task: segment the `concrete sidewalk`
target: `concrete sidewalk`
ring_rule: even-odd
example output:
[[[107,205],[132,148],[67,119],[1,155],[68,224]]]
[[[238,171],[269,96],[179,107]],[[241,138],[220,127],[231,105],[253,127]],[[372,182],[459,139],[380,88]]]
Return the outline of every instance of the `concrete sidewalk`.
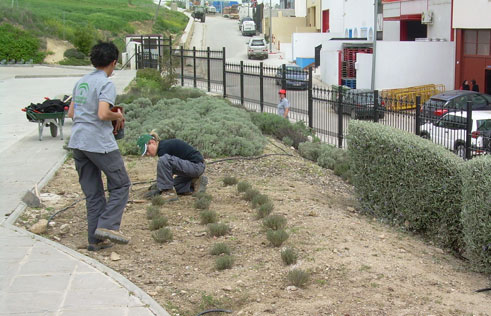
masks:
[[[94,70],[86,67],[56,67],[34,66],[32,67],[0,67],[0,160],[0,315],[44,315],[55,316],[77,315],[132,316],[169,315],[163,308],[144,292],[121,275],[92,259],[59,244],[28,232],[12,225],[16,219],[24,210],[26,206],[21,200],[26,191],[32,191],[36,184],[40,191],[65,160],[66,152],[62,147],[66,141],[49,136],[49,129],[45,128],[43,141],[38,141],[38,125],[28,121],[20,109],[34,102],[41,102],[43,97],[54,97],[65,94],[70,95],[74,84],[82,75]],[[135,76],[135,71],[116,71],[113,78],[119,94]],[[65,138],[70,135],[71,120],[67,120],[64,129]]]

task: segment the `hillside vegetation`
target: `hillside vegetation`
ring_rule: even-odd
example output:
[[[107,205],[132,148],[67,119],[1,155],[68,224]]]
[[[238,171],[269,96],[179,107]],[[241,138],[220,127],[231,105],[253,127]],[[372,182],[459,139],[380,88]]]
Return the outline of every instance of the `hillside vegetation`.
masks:
[[[169,10],[163,7],[160,8],[157,20],[153,23],[157,6],[150,0],[41,0],[0,0],[0,24],[9,24],[22,29],[39,38],[50,37],[69,40],[77,47],[77,40],[82,37],[90,43],[100,40],[113,40],[122,51],[124,47],[123,39],[125,34],[139,33],[135,25],[152,24],[152,33],[175,35],[183,31],[187,23],[188,19],[184,14]],[[12,59],[13,57],[7,55],[0,58]],[[33,57],[27,56],[21,56],[26,60]]]

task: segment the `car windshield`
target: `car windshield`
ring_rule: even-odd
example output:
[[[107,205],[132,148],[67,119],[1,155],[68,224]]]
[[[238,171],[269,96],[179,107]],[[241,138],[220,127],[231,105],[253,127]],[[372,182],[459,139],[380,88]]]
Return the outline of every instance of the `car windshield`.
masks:
[[[250,46],[265,46],[264,41],[262,40],[252,40]]]
[[[477,131],[490,131],[491,129],[491,119],[485,119],[481,120],[477,120]]]
[[[467,122],[467,118],[465,117],[454,115],[446,115],[435,124],[439,127],[441,127],[451,129],[465,129],[466,127]]]
[[[425,102],[424,106],[427,107],[433,107],[440,108],[444,107],[447,101],[439,99],[435,99],[431,98],[429,100]]]
[[[289,72],[293,73],[295,72],[299,72],[303,71],[301,67],[297,66],[286,66],[286,70],[287,74]]]
[[[359,94],[354,93],[353,94],[349,94],[349,99],[351,99],[354,103],[361,104],[373,104],[373,94],[369,93],[362,93],[364,94],[357,93]]]

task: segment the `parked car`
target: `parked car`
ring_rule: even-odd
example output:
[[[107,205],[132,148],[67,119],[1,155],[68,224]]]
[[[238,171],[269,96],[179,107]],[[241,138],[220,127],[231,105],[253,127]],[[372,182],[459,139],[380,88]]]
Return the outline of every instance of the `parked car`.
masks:
[[[342,113],[350,115],[352,119],[364,119],[373,120],[375,116],[374,105],[374,95],[372,90],[360,89],[352,89],[346,91],[343,95],[343,99],[342,101],[343,105],[342,109]],[[379,104],[379,109],[377,110],[378,118],[383,120],[385,111],[384,104]],[[338,113],[338,103],[333,101],[332,107],[335,113]]]
[[[423,124],[427,122],[436,120],[446,113],[464,110],[465,111],[467,107],[467,102],[469,99],[472,103],[472,111],[478,111],[482,110],[491,111],[491,97],[490,95],[464,90],[453,90],[451,91],[447,91],[433,96],[423,105],[421,110],[422,118],[421,122]]]
[[[421,137],[428,139],[453,151],[461,157],[465,157],[465,149],[467,118],[467,111],[451,112],[445,114],[437,121],[433,123],[428,122],[421,126]],[[491,111],[472,111],[472,117],[471,140],[471,147],[474,154],[480,154],[490,150],[485,147],[489,147],[489,136],[491,133]]]
[[[208,6],[207,8],[207,12],[211,14],[215,15],[217,11],[215,7],[213,6]]]
[[[285,70],[285,78],[286,80],[284,89],[300,89],[304,90],[308,89],[308,73],[299,66],[295,64],[290,65],[286,65]],[[276,77],[276,84],[281,86],[283,78],[283,68],[281,65],[277,70],[275,77]]]
[[[251,21],[247,20],[242,23],[242,29],[241,29],[243,37],[244,36],[251,36],[256,35],[256,26],[254,21]]]
[[[265,59],[268,58],[268,50],[266,42],[264,38],[258,37],[252,37],[249,41],[247,49],[247,55],[249,59],[252,59],[253,57],[257,58],[257,57]]]
[[[239,23],[239,30],[242,31],[242,23],[245,21],[253,21],[253,18],[251,17],[242,17],[244,18],[240,19],[238,25]]]

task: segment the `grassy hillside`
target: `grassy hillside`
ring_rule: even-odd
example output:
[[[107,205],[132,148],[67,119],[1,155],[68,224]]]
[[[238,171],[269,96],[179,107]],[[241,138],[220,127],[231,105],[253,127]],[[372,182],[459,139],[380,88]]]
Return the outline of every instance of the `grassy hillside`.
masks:
[[[73,44],[81,30],[91,33],[95,39],[114,40],[116,44],[122,48],[122,39],[124,35],[138,32],[136,25],[152,24],[156,9],[156,5],[150,0],[24,0],[0,0],[0,23],[7,23],[21,28],[38,37],[51,37],[69,40]],[[183,31],[189,19],[183,14],[160,7],[158,19],[151,28],[153,33],[166,34],[177,34]]]

